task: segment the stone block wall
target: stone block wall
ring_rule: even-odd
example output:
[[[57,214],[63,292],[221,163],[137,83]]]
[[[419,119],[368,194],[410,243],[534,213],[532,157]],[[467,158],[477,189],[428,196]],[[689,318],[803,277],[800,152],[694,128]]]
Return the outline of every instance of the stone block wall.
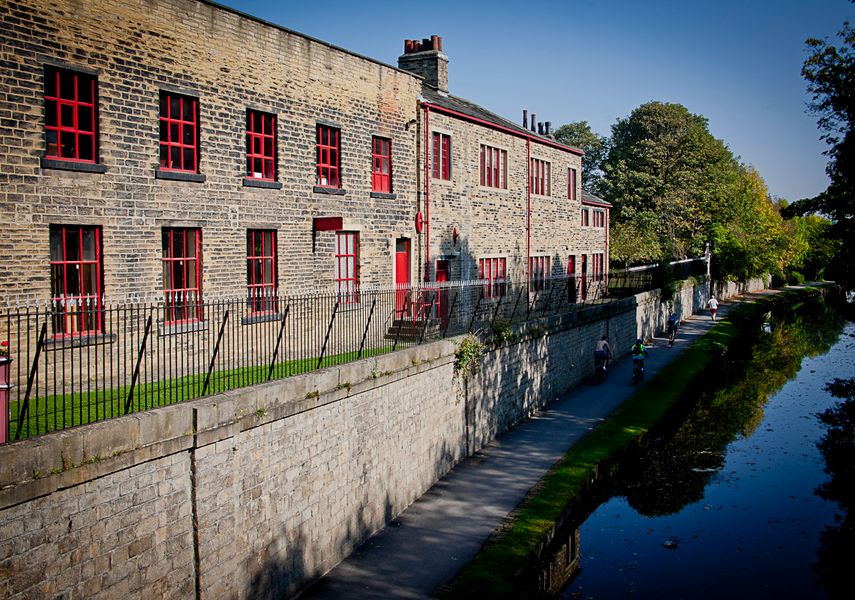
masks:
[[[452,279],[478,279],[478,259],[504,256],[507,260],[507,276],[516,281],[525,281],[527,271],[526,256],[548,256],[551,276],[567,276],[568,256],[576,255],[575,275],[581,275],[579,255],[605,252],[606,228],[580,227],[581,201],[581,156],[533,140],[530,145],[530,157],[550,163],[550,194],[528,194],[528,142],[521,137],[438,112],[431,112],[428,120],[430,133],[439,132],[451,137],[451,179],[447,181],[431,177],[429,184],[430,216],[436,224],[431,231],[431,259],[442,258],[449,260]],[[480,153],[482,145],[507,152],[507,189],[480,185]],[[576,200],[568,199],[568,170],[572,167],[578,170]],[[455,229],[460,236],[456,242],[452,234]],[[592,272],[592,263],[589,259],[588,271]]]
[[[0,90],[3,100],[0,156],[0,212],[7,229],[0,246],[6,267],[0,273],[0,287],[6,295],[25,292],[41,299],[49,297],[49,226],[58,224],[102,226],[105,295],[118,298],[133,294],[155,294],[163,288],[161,236],[162,227],[202,228],[203,291],[241,296],[246,286],[246,229],[272,229],[278,232],[278,269],[280,289],[286,290],[331,284],[335,271],[334,232],[324,231],[313,237],[312,218],[318,216],[345,217],[344,227],[361,234],[360,265],[364,283],[393,284],[394,238],[411,233],[416,200],[414,127],[409,131],[406,124],[416,118],[416,100],[422,80],[396,69],[216,5],[194,0],[119,0],[109,3],[86,0],[19,0],[5,3],[0,14]],[[69,170],[42,162],[45,150],[43,93],[46,64],[94,74],[97,78],[100,173]],[[159,164],[159,98],[162,90],[184,93],[199,100],[200,146],[199,181],[159,179],[154,175]],[[246,115],[249,108],[277,116],[278,189],[245,186]],[[341,196],[316,192],[316,124],[328,122],[341,128]],[[373,134],[392,139],[394,196],[371,195],[371,146]]]

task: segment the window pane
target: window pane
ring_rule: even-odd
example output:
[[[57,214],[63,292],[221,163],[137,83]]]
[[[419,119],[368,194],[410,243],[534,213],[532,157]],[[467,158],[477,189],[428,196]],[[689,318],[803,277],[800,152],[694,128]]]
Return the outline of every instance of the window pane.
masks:
[[[79,145],[78,158],[86,160],[94,160],[94,137],[90,135],[81,135],[78,137]]]
[[[181,148],[176,146],[169,146],[169,168],[181,168]]]
[[[78,92],[78,101],[89,104],[93,103],[93,77],[86,75],[79,75]]]
[[[57,229],[56,230],[52,229],[50,232],[50,257],[51,261],[62,261],[62,237],[61,230]]]
[[[57,297],[65,295],[64,270],[63,265],[53,265],[51,268],[51,287],[53,296]]]
[[[182,140],[183,144],[191,146],[195,144],[195,131],[193,127],[186,125],[182,126],[183,134],[183,138]]]
[[[183,152],[183,161],[180,166],[182,169],[189,170],[195,170],[195,162],[194,157],[195,153],[194,148],[186,148]]]
[[[82,229],[83,256],[83,260],[92,261],[96,260],[96,238],[97,238],[95,230],[87,228]]]
[[[66,283],[67,285],[66,293],[70,295],[80,295],[80,280],[79,265],[69,265],[65,270]]]
[[[273,264],[272,259],[267,258],[263,262],[263,269],[264,275],[263,282],[266,284],[273,284]]]
[[[73,105],[67,104],[62,104],[60,110],[61,125],[65,127],[74,127],[74,109]]]
[[[72,100],[75,99],[75,78],[73,74],[65,71],[60,71],[60,96],[64,99],[68,99]]]
[[[45,104],[45,122],[47,126],[57,126],[57,105],[56,101],[52,100],[47,100]]]
[[[83,295],[96,296],[98,291],[97,270],[97,265],[93,264],[83,264],[83,271],[82,290]]]
[[[45,96],[52,97],[56,97],[57,93],[57,79],[58,73],[55,69],[51,68],[47,68],[45,71],[45,78],[44,82],[45,86]]]
[[[75,158],[76,156],[75,134],[72,132],[61,132],[60,137],[60,156],[67,158]]]
[[[188,98],[183,98],[183,120],[189,122],[195,122],[195,101]]]

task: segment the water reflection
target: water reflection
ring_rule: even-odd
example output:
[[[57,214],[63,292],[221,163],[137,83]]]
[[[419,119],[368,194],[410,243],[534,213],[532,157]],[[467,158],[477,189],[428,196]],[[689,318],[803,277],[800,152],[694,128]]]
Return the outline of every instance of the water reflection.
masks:
[[[818,299],[781,308],[752,323],[742,323],[747,335],[720,357],[695,387],[683,413],[675,416],[652,436],[653,442],[622,460],[613,477],[598,483],[575,516],[571,516],[554,544],[555,556],[545,560],[539,578],[541,591],[554,594],[583,569],[581,578],[564,592],[564,597],[610,597],[617,593],[639,597],[663,597],[663,588],[685,597],[747,596],[759,593],[788,592],[788,584],[770,575],[800,553],[813,546],[821,523],[812,528],[813,519],[823,522],[834,512],[822,503],[808,508],[815,484],[811,477],[822,479],[819,454],[808,465],[786,459],[788,453],[808,455],[796,446],[813,434],[809,446],[814,455],[820,430],[811,413],[818,409],[787,401],[770,422],[764,411],[768,399],[797,374],[804,358],[824,355],[838,339],[844,323],[837,312]],[[769,580],[758,587],[750,578],[741,581],[736,564],[754,561],[757,576]],[[595,514],[599,529],[587,534],[587,516],[602,503],[609,515]],[[784,506],[796,497],[804,504],[805,518],[792,516]],[[701,583],[705,570],[718,578],[730,571],[735,579],[727,583]],[[580,552],[582,535],[594,542],[584,554]],[[801,491],[789,490],[787,481],[803,482]],[[825,485],[819,493],[830,500],[835,493]],[[677,561],[676,571],[666,571],[662,564]],[[588,578],[588,571],[605,568],[605,572]],[[757,488],[749,491],[743,480],[752,480]],[[793,389],[796,398],[806,395],[801,389]],[[772,550],[758,550],[770,543]],[[822,535],[834,540],[833,532]]]

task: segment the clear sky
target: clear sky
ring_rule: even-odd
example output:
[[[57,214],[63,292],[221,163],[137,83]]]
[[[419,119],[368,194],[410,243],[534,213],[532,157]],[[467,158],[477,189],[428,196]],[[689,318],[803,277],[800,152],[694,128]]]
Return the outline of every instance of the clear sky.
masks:
[[[509,119],[520,122],[523,108],[536,113],[538,121],[551,121],[554,129],[567,122],[587,120],[595,132],[608,136],[612,125],[643,103],[653,100],[678,103],[708,119],[710,132],[725,143],[743,162],[754,166],[764,178],[772,195],[792,200],[815,195],[827,187],[825,148],[813,116],[805,112],[808,97],[800,69],[807,55],[805,40],[809,37],[834,39],[845,19],[855,23],[855,5],[847,0],[530,0],[523,2],[472,0],[410,2],[403,0],[218,0],[222,4],[396,67],[405,40],[442,35],[444,52],[449,56],[449,86],[452,94],[471,100]]]

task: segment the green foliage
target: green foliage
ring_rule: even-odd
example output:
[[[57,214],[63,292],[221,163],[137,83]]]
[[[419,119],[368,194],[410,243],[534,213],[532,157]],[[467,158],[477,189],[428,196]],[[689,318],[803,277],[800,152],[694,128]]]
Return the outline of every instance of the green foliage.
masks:
[[[811,53],[803,65],[802,74],[808,84],[808,91],[813,96],[809,108],[818,118],[818,125],[824,133],[822,137],[830,146],[826,153],[830,157],[826,169],[830,179],[829,187],[816,197],[798,200],[784,210],[785,217],[816,213],[827,216],[832,223],[828,233],[837,243],[834,256],[828,265],[827,276],[841,282],[849,289],[855,288],[855,246],[851,242],[855,233],[855,101],[855,29],[846,22],[838,34],[839,45],[835,46],[827,41],[811,38],[806,41]]]
[[[499,347],[512,342],[515,341],[516,337],[513,331],[511,320],[506,319],[497,319],[493,322],[492,331],[493,331],[492,342],[495,347]]]
[[[655,273],[655,282],[660,291],[660,299],[665,302],[670,302],[675,296],[677,289],[677,282],[670,264],[671,260],[670,257],[666,257],[658,266]]]
[[[704,117],[692,114],[682,105],[657,102],[650,102],[634,110],[628,118],[619,120],[612,128],[612,137],[604,164],[604,176],[598,188],[600,195],[613,204],[612,219],[614,223],[633,223],[633,233],[644,233],[641,237],[650,247],[648,230],[652,227],[662,251],[657,257],[648,252],[645,258],[659,260],[668,255],[683,258],[702,254],[706,240],[704,234],[713,220],[712,216],[729,196],[736,179],[736,161],[725,145],[710,134]]]
[[[791,285],[802,285],[805,281],[805,277],[802,273],[793,270],[788,274],[787,279],[787,283]]]
[[[585,152],[582,161],[581,182],[583,189],[593,193],[596,189],[597,184],[602,174],[602,164],[608,150],[608,138],[598,135],[592,131],[587,121],[579,121],[563,125],[554,132],[554,136],[558,142],[577,148]]]
[[[479,371],[481,360],[485,347],[474,335],[470,333],[465,336],[456,350],[454,366],[456,372],[465,379]]]
[[[646,211],[631,221],[613,223],[610,230],[610,264],[615,267],[621,267],[658,262],[664,257],[664,253],[657,230],[657,224],[658,218],[654,213]]]

